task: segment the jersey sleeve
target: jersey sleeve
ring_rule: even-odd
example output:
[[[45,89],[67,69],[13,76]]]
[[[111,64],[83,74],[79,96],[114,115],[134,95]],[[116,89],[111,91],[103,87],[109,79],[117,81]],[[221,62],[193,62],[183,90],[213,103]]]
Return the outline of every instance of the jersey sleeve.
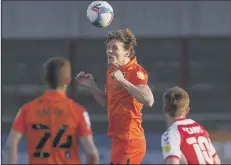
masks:
[[[91,135],[92,133],[90,118],[88,112],[84,110],[84,112],[83,110],[80,114],[79,130],[79,134],[80,136],[84,136]]]
[[[22,134],[24,134],[26,131],[26,123],[25,112],[25,108],[22,107],[18,112],[13,123],[12,128],[14,130],[21,133]]]
[[[148,75],[146,71],[144,69],[140,68],[141,69],[138,69],[131,73],[130,77],[130,81],[133,85],[137,86],[138,85],[147,85],[148,81]]]
[[[214,157],[217,155],[217,154],[215,149],[211,141],[210,136],[206,129],[205,128],[201,126],[204,131],[206,136],[208,139],[209,144],[210,148],[210,152],[213,158]]]
[[[215,149],[210,139],[209,137],[209,140],[210,150],[212,157],[215,157],[217,154]]]
[[[167,131],[162,135],[161,142],[162,151],[164,159],[165,161],[167,158],[174,157],[180,159],[181,155],[180,144],[180,135],[178,131],[169,130]]]

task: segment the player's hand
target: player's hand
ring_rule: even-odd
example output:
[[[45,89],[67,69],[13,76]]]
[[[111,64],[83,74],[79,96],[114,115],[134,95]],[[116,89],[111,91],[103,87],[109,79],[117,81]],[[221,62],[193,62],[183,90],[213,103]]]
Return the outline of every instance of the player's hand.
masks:
[[[117,71],[112,72],[110,76],[112,77],[110,78],[117,80],[115,81],[121,82],[125,80],[125,78],[123,74],[120,70],[115,70]]]
[[[87,74],[82,71],[80,73],[79,72],[75,78],[79,84],[89,88],[91,88],[95,85],[93,76],[91,75],[93,74]]]

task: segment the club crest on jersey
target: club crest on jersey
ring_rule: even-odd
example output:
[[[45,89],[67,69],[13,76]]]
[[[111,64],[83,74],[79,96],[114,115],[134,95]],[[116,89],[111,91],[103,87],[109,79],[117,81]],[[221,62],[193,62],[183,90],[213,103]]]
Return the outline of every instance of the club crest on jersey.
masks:
[[[146,79],[145,78],[145,76],[143,72],[139,71],[137,73],[137,77],[142,80]]]
[[[171,150],[171,146],[172,145],[168,144],[163,146],[163,150],[165,153],[169,153]]]

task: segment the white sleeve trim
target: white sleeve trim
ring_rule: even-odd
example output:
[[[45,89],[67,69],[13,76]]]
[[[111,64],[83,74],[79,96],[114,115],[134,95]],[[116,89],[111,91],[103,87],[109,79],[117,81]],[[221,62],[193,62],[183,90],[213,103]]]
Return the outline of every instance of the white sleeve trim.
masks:
[[[92,128],[91,127],[91,123],[90,118],[88,112],[84,111],[86,112],[83,112],[83,116],[86,123],[88,129]]]

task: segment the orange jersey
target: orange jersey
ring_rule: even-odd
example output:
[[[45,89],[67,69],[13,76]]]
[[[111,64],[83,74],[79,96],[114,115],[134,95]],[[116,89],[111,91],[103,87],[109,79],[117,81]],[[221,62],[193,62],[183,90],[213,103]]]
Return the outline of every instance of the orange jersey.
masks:
[[[29,164],[80,164],[80,161],[78,151],[78,136],[85,136],[93,134],[90,127],[90,122],[89,117],[85,109],[61,93],[53,91],[46,91],[42,96],[37,98],[29,103],[23,106],[19,112],[13,124],[12,129],[19,132],[23,134],[27,133],[28,154],[29,158]]]
[[[141,111],[144,105],[139,102],[121,85],[117,81],[112,79],[110,75],[115,70],[114,66],[110,66],[107,71],[106,79],[106,83],[107,103],[109,123],[108,136],[116,137],[122,139],[141,139],[145,138],[144,135],[144,131],[142,125],[141,126],[142,120],[142,115]],[[124,74],[125,78],[135,86],[143,84],[147,85],[148,79],[148,75],[146,71],[137,63],[136,57],[134,57],[129,63],[119,69]]]

